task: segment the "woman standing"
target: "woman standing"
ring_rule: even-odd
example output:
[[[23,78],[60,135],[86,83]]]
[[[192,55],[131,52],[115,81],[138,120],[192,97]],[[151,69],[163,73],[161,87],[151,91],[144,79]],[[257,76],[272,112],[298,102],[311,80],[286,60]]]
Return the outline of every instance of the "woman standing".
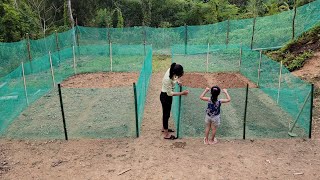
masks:
[[[170,136],[169,131],[172,132],[174,131],[168,128],[168,122],[170,115],[171,108],[172,102],[172,96],[175,96],[186,95],[190,92],[187,90],[185,90],[181,92],[173,92],[174,87],[177,82],[180,86],[181,84],[179,78],[183,76],[184,73],[183,68],[180,64],[172,63],[170,68],[168,69],[163,78],[162,83],[162,88],[160,96],[160,100],[162,105],[163,119],[163,125],[164,139],[169,139],[173,140],[177,138],[171,134]]]

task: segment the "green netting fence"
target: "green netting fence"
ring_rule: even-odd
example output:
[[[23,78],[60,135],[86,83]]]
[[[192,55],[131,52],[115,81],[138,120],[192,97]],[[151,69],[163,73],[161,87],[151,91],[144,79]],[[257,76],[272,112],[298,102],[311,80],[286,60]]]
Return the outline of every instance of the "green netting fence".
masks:
[[[222,123],[217,136],[232,138],[243,138],[244,128],[246,128],[245,136],[249,138],[286,138],[290,137],[288,133],[293,133],[300,137],[306,137],[310,136],[311,121],[312,85],[291,74],[286,68],[279,63],[272,60],[258,51],[254,51],[231,45],[227,48],[215,47],[208,48],[208,45],[188,45],[188,54],[184,54],[185,45],[174,45],[172,48],[172,61],[184,65],[185,73],[200,72],[208,75],[213,78],[219,73],[227,72],[239,73],[247,79],[248,83],[254,84],[248,90],[247,112],[245,109],[246,90],[245,86],[241,87],[236,87],[232,84],[231,79],[221,79],[221,81],[230,82],[228,91],[232,99],[230,103],[222,105],[222,111],[221,115]],[[190,91],[189,95],[181,98],[181,104],[179,104],[179,97],[174,98],[172,111],[176,126],[179,127],[179,135],[183,137],[196,137],[203,136],[204,132],[204,122],[206,102],[199,100],[199,95],[203,92],[204,88],[187,87],[183,86],[182,90],[188,89]],[[246,112],[246,125],[244,125],[244,115]],[[207,84],[207,87],[220,84]],[[177,86],[175,91],[179,91]],[[222,94],[220,98],[224,98]]]
[[[35,56],[29,61],[23,63],[16,69],[4,77],[0,78],[0,105],[1,109],[0,126],[0,132],[2,137],[24,139],[24,138],[37,139],[64,139],[63,126],[57,84],[73,75],[86,73],[101,72],[112,72],[116,73],[127,72],[137,73],[139,75],[136,83],[138,112],[138,119],[136,119],[135,112],[135,101],[133,84],[129,86],[105,88],[62,88],[62,96],[68,135],[71,138],[100,138],[123,137],[135,137],[137,133],[136,123],[139,119],[140,126],[142,121],[145,101],[152,69],[152,50],[151,46],[136,45],[100,44],[87,44],[73,47],[71,42],[68,46],[66,42],[64,46],[60,46],[58,51],[48,52],[42,56]],[[64,33],[62,35],[70,38],[69,39],[59,38],[66,41],[72,39],[72,31],[68,34]]]
[[[307,95],[311,86],[292,77],[286,69],[282,67],[282,75],[280,92],[276,85],[277,73],[280,69],[279,64],[262,59],[261,64],[261,71],[259,77],[256,69],[260,64],[256,61],[246,64],[260,55],[247,50],[250,49],[263,48],[267,49],[282,46],[290,40],[297,37],[318,24],[320,17],[319,12],[320,0],[318,0],[293,10],[288,11],[272,16],[238,20],[230,20],[214,24],[199,26],[186,26],[171,28],[132,27],[128,28],[98,28],[77,26],[73,29],[60,33],[54,33],[42,39],[34,40],[28,37],[23,41],[12,43],[0,43],[0,132],[4,131],[18,115],[25,116],[23,112],[28,105],[35,105],[35,101],[41,97],[47,100],[57,95],[56,89],[51,87],[75,74],[94,72],[140,72],[140,77],[137,84],[138,116],[140,128],[144,105],[143,101],[147,90],[140,87],[147,87],[151,71],[150,65],[141,59],[150,56],[150,51],[159,54],[171,54],[171,47],[175,44],[183,44],[176,47],[175,60],[179,61],[179,55],[182,61],[186,58],[186,70],[190,72],[240,72],[253,82],[259,84],[259,89],[273,99],[277,101],[277,105],[290,114],[291,117],[298,116],[299,109],[303,108],[297,122],[306,132],[308,125],[307,116],[310,103],[305,103],[304,109],[301,103],[310,101],[310,96]],[[294,99],[295,103],[287,107],[286,99]],[[50,71],[49,59],[51,59],[54,72]],[[240,48],[244,51],[242,55],[238,54]],[[27,124],[31,122],[32,118],[23,122]],[[59,115],[49,115],[55,118]],[[151,44],[153,49],[149,50]],[[55,75],[54,80],[51,73]],[[271,69],[271,73],[266,72]],[[210,53],[206,53],[209,49]]]
[[[77,26],[73,29],[62,33],[55,33],[43,39],[35,40],[27,38],[21,42],[11,43],[0,43],[0,77],[4,76],[18,67],[22,61],[26,62],[31,60],[48,54],[49,51],[54,52],[62,52],[66,48],[72,48],[72,46],[82,47],[86,45],[106,45],[106,49],[109,43],[120,44],[133,44],[152,45],[154,53],[161,54],[170,54],[170,48],[173,44],[198,45],[209,44],[224,47],[237,44],[252,49],[263,49],[279,48],[292,39],[297,37],[319,24],[320,16],[320,0],[316,0],[303,6],[271,16],[253,18],[249,19],[229,20],[213,24],[197,26],[186,26],[171,28],[134,27],[122,28],[103,28],[85,27]],[[81,53],[81,48],[76,48],[77,53]],[[58,54],[59,59],[61,59],[60,55]]]

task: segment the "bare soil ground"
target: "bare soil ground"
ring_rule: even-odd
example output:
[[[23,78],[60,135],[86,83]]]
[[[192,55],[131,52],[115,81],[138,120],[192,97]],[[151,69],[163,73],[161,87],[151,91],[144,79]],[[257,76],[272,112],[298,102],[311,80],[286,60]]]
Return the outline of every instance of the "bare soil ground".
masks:
[[[20,140],[0,139],[0,179],[192,179],[316,179],[320,179],[320,140],[318,135],[311,140],[307,139],[276,139],[254,140],[227,140],[219,139],[219,143],[215,145],[203,145],[203,138],[190,138],[174,140],[164,140],[161,133],[162,122],[161,118],[162,114],[159,98],[161,83],[164,72],[152,74],[151,83],[149,89],[142,128],[141,137],[133,139],[84,139],[64,141],[60,140],[49,141],[43,140]],[[169,127],[173,127],[171,119]]]
[[[248,86],[252,88],[257,86],[239,73],[185,73],[183,77],[181,78],[185,86],[196,88],[202,88],[211,87],[215,85],[219,85],[221,89],[226,88],[245,88],[248,83],[250,85]]]
[[[115,87],[132,86],[132,83],[137,81],[139,74],[137,73],[123,73],[125,72],[117,73],[113,73],[107,72],[109,73],[88,73],[76,75],[71,77],[67,79],[62,83],[62,87],[69,88],[108,88]]]

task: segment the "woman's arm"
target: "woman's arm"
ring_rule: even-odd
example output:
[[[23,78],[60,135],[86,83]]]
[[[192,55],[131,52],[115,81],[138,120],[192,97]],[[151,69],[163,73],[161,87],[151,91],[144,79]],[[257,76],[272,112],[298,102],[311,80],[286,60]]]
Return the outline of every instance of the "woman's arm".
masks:
[[[172,96],[178,96],[182,95],[186,95],[190,92],[187,90],[185,90],[181,92],[172,92]]]
[[[199,98],[204,101],[208,101],[210,99],[208,97],[204,97],[206,93],[211,89],[207,87],[202,93]]]
[[[226,103],[231,101],[231,97],[229,95],[227,91],[227,89],[222,89],[222,90],[225,94],[227,99],[223,99],[219,100],[222,102],[220,103]]]

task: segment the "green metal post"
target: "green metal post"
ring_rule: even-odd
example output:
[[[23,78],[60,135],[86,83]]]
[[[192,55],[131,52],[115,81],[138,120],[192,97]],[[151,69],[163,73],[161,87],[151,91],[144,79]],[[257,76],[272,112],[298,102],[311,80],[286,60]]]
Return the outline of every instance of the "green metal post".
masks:
[[[179,138],[180,134],[180,121],[181,117],[180,119],[181,115],[181,98],[183,97],[179,96],[178,112],[178,116],[177,119],[178,117],[177,122],[177,138]],[[182,86],[179,86],[179,92],[182,92]]]
[[[246,91],[245,106],[244,116],[243,127],[243,139],[245,139],[246,135],[246,119],[247,111],[248,97],[248,92],[249,86],[247,83]]]
[[[59,83],[58,85],[59,95],[60,99],[61,111],[62,112],[63,124],[65,136],[65,140],[68,140],[68,138],[66,124],[64,111],[63,104],[61,89],[61,85]]]
[[[136,85],[137,84],[133,83],[134,93],[135,105],[135,109],[136,123],[136,137],[139,137],[139,129],[138,114],[138,109],[137,98]]]
[[[311,94],[310,98],[311,96],[310,105],[310,118],[309,133],[309,137],[311,140],[312,132],[312,123],[313,109],[313,105],[314,91],[314,84],[312,84],[311,87]]]

